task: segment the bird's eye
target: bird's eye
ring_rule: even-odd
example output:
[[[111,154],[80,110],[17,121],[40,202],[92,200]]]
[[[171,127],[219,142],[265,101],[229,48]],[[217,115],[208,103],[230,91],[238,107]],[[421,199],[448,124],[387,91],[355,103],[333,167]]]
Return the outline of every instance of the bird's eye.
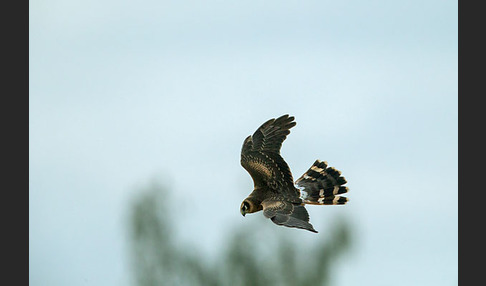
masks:
[[[249,209],[249,205],[246,201],[243,206],[243,208],[245,211]]]

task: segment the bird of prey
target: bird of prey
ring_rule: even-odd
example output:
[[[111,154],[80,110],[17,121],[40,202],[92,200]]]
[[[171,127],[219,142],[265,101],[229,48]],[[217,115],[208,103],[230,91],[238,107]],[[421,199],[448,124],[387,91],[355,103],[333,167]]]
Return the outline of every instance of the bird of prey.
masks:
[[[296,125],[294,118],[288,115],[284,115],[278,118],[271,119],[262,124],[255,132],[244,140],[241,152],[241,164],[252,177],[254,184],[254,189],[248,197],[241,202],[240,211],[244,217],[247,213],[253,213],[263,210],[264,216],[272,220],[275,224],[317,232],[309,222],[309,216],[305,204],[318,205],[341,205],[346,203],[348,199],[338,194],[348,193],[345,178],[341,176],[341,172],[332,167],[328,167],[327,162],[318,160],[294,183],[292,175],[288,165],[280,155],[281,146],[292,128]]]

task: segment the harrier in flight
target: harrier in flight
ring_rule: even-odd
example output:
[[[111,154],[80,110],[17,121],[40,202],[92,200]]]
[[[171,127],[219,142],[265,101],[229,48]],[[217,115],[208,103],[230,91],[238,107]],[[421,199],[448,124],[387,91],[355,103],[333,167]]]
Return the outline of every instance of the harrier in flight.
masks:
[[[292,175],[288,165],[280,155],[280,148],[289,133],[291,128],[296,125],[294,118],[286,114],[276,119],[271,119],[267,121],[256,130],[253,135],[248,136],[244,141],[241,153],[241,164],[252,177],[254,184],[254,191],[241,203],[240,212],[244,216],[248,213],[253,213],[262,210],[265,217],[269,218],[276,224],[291,227],[304,229],[318,233],[309,222],[309,217],[305,204],[320,205],[338,205],[345,204],[349,199],[338,194],[348,193],[345,178],[341,176],[341,172],[332,167],[328,167],[327,162],[318,160],[294,183]]]

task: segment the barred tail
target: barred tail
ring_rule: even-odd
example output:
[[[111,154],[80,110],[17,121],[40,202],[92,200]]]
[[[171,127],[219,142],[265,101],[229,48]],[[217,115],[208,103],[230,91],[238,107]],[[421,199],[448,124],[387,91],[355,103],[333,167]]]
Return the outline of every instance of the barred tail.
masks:
[[[341,176],[341,172],[332,167],[328,167],[325,161],[316,160],[312,166],[295,182],[297,188],[300,189],[302,199],[305,204],[328,205],[334,205],[345,204],[348,200],[347,198],[339,195],[348,192],[348,187],[343,186],[347,182],[345,178]]]

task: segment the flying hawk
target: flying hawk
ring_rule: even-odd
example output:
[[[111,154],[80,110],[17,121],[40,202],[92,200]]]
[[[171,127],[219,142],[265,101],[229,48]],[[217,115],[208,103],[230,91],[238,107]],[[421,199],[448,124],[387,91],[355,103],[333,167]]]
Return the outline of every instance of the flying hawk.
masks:
[[[241,164],[252,177],[254,184],[254,191],[241,203],[240,212],[244,216],[248,213],[253,213],[262,210],[265,217],[269,218],[276,224],[291,227],[304,229],[318,233],[309,222],[309,216],[304,204],[323,205],[338,205],[345,204],[349,199],[338,194],[348,193],[345,178],[341,176],[341,172],[332,167],[328,167],[327,162],[318,160],[294,183],[292,175],[288,165],[280,155],[280,148],[289,133],[291,128],[296,125],[294,118],[286,114],[276,119],[270,119],[258,128],[253,135],[248,136],[244,141],[241,153]]]

